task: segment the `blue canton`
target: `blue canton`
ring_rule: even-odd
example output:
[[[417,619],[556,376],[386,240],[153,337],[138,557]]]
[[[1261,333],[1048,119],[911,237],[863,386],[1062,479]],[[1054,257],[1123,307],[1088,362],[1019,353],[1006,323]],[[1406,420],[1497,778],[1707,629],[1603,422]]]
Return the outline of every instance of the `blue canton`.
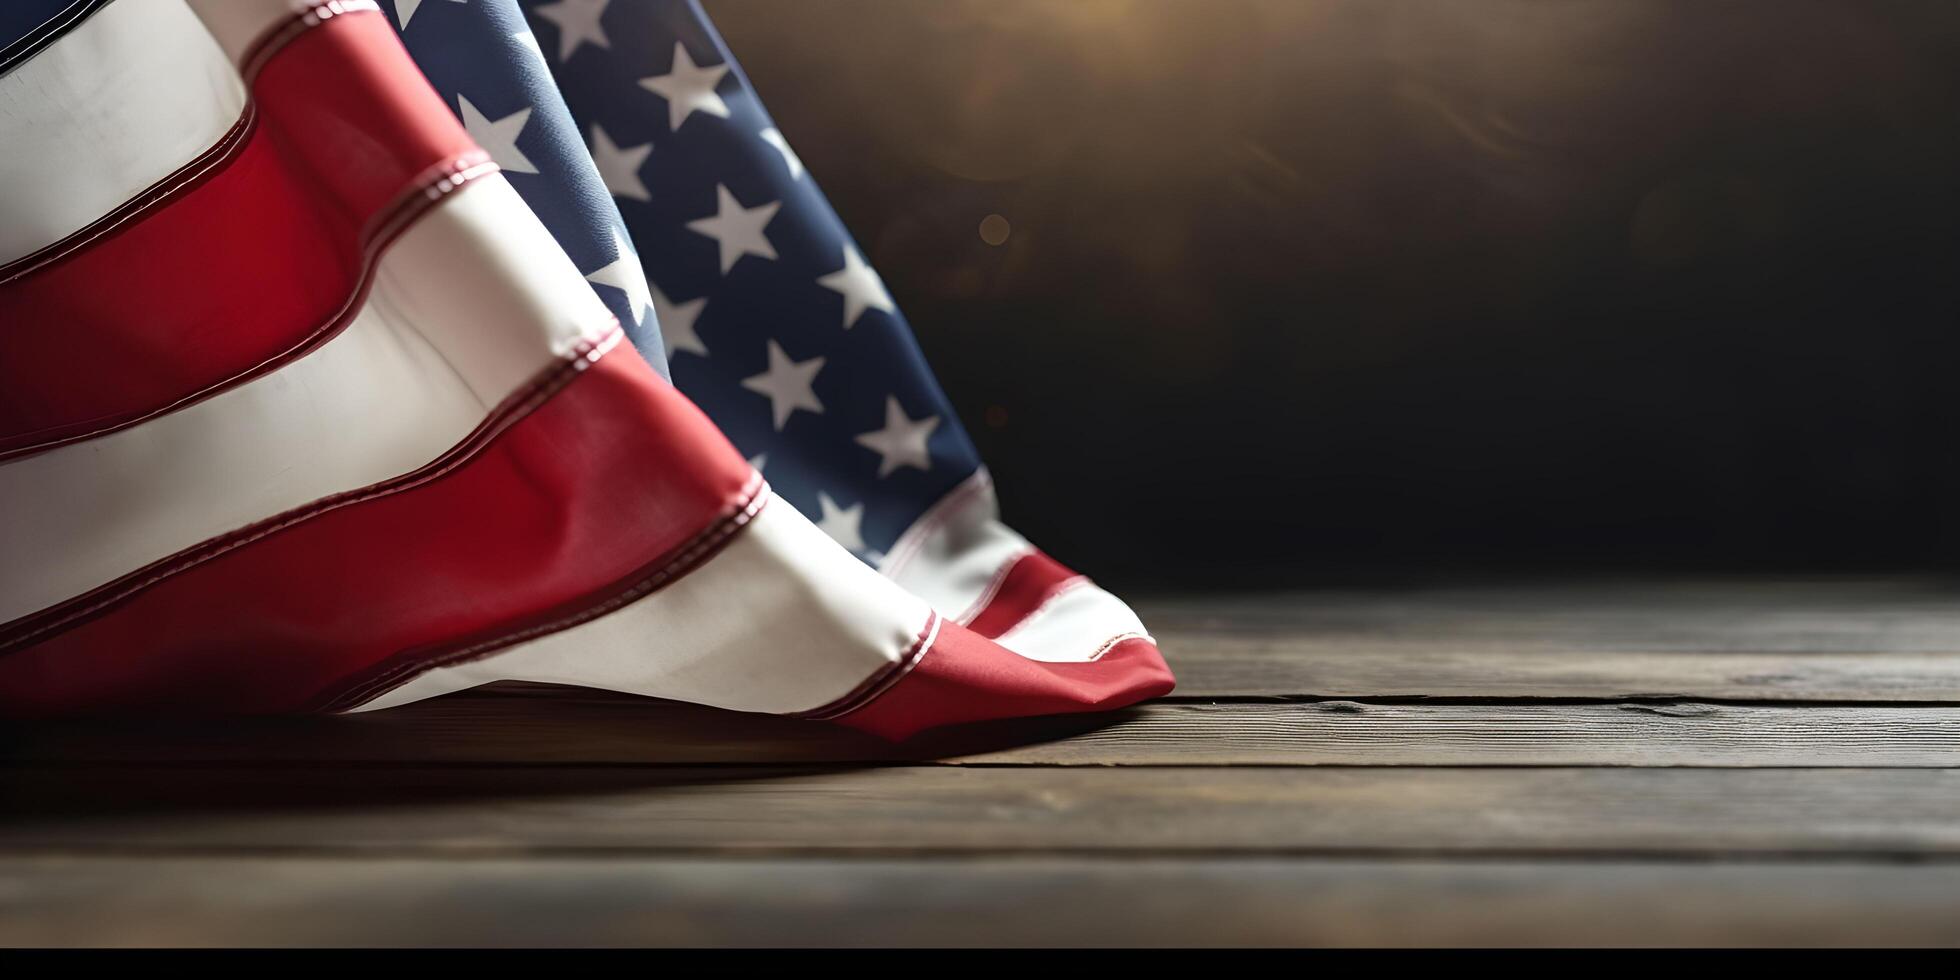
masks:
[[[631,252],[631,238],[554,84],[543,54],[514,0],[397,0],[383,4],[420,69],[472,136],[496,161],[512,186],[544,224],[624,327],[633,343],[665,374],[659,334],[637,257]]]
[[[566,100],[615,196],[652,284],[675,382],[761,467],[776,490],[844,545],[874,563],[924,511],[980,468],[979,457],[943,395],[895,304],[773,121],[698,3],[677,0],[525,0],[523,6]],[[605,159],[614,148],[633,155],[622,162]]]
[[[765,474],[775,490],[851,551],[874,565],[927,509],[979,470],[978,455],[939,388],[897,306],[773,121],[698,4],[681,0],[522,0],[527,27],[510,19],[511,0],[397,0],[396,13],[409,49],[446,99],[493,155],[515,149],[537,172],[514,171],[511,181],[589,276],[616,259],[607,224],[617,213],[642,266],[653,311],[634,341],[653,363],[667,362],[673,380]],[[609,302],[624,301],[624,290],[600,289]],[[594,183],[611,201],[589,201]],[[533,69],[547,63],[556,87]]]

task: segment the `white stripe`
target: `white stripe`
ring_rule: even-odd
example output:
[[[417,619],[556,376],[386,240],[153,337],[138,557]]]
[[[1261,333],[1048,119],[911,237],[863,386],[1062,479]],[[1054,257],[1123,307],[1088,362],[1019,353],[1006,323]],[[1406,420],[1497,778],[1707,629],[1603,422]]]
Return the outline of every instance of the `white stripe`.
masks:
[[[1098,658],[1118,640],[1134,637],[1150,639],[1141,621],[1124,602],[1084,578],[1052,596],[1032,614],[996,639],[1001,646],[1028,659],[1049,662],[1081,662]]]
[[[915,644],[931,616],[927,606],[849,555],[788,504],[772,497],[762,511],[707,563],[666,587],[594,620],[474,661],[429,671],[354,710],[385,708],[504,679],[578,685],[750,711],[782,714],[816,709],[847,695],[867,679],[896,662]]]
[[[11,262],[80,230],[212,147],[241,116],[246,96],[237,74],[212,37],[181,0],[142,0],[109,4],[0,80],[0,212],[0,263]]]
[[[879,570],[946,616],[962,622],[970,620],[974,607],[997,583],[998,576],[1010,563],[1033,549],[1029,542],[997,519],[997,504],[989,473],[982,468],[922,516],[896,542]]]
[[[0,623],[36,611],[210,538],[328,495],[368,485],[426,465],[469,434],[496,404],[578,343],[611,327],[611,317],[540,223],[501,177],[492,174],[457,190],[402,234],[382,257],[368,302],[344,331],[319,349],[279,369],[197,404],[124,430],[0,464]]]
[[[1012,564],[1033,549],[1027,540],[997,520],[997,503],[989,474],[982,468],[935,506],[901,536],[880,570],[904,589],[920,596],[945,616],[969,623],[991,597]],[[1097,658],[1112,640],[1133,635],[1148,637],[1141,622],[1126,603],[1084,579],[1066,587],[997,640],[1002,646],[1028,659],[1050,662],[1078,662]]]

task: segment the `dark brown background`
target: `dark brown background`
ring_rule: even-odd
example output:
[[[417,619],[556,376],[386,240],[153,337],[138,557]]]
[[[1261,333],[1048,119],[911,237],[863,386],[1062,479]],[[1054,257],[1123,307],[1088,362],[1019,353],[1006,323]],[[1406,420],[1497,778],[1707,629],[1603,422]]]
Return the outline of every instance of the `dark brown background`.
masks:
[[[1349,576],[1396,566],[1674,565],[1703,567],[1951,564],[1960,554],[1960,400],[1956,396],[1960,191],[1960,8],[1949,2],[1758,0],[711,0],[706,4],[788,136],[884,274],[1001,483],[1010,520],[1065,560],[1114,582],[1226,583]],[[978,233],[990,213],[1012,226],[998,247]]]

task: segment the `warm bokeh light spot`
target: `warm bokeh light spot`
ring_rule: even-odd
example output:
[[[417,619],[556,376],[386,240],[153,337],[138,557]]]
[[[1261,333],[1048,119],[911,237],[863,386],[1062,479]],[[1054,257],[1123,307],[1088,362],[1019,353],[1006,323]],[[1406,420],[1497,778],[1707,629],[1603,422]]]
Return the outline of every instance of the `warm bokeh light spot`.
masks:
[[[1007,219],[998,214],[989,214],[979,224],[978,231],[980,238],[987,244],[991,246],[998,246],[1004,244],[1011,234],[1011,226]]]

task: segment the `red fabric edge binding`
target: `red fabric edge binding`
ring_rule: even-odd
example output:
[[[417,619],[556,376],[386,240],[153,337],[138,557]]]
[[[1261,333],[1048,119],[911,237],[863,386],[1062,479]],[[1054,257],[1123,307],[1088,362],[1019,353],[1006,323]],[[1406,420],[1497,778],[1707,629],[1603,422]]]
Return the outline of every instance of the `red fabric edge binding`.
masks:
[[[1155,645],[1148,638],[1133,636],[1116,641],[1098,659],[1088,662],[1054,663],[1026,659],[955,623],[942,622],[935,643],[906,674],[872,701],[835,719],[841,723],[897,742],[926,729],[967,722],[1029,716],[1111,710],[1170,693],[1176,682]]]
[[[832,720],[898,741],[924,729],[971,721],[1113,709],[1169,693],[1175,679],[1150,637],[1133,632],[1115,633],[1080,660],[1053,662],[1025,658],[995,641],[1034,617],[1059,597],[1074,590],[1095,587],[1090,580],[1037,550],[1028,550],[1008,559],[976,600],[968,622],[938,621],[916,656],[874,679],[835,706],[798,716]]]

